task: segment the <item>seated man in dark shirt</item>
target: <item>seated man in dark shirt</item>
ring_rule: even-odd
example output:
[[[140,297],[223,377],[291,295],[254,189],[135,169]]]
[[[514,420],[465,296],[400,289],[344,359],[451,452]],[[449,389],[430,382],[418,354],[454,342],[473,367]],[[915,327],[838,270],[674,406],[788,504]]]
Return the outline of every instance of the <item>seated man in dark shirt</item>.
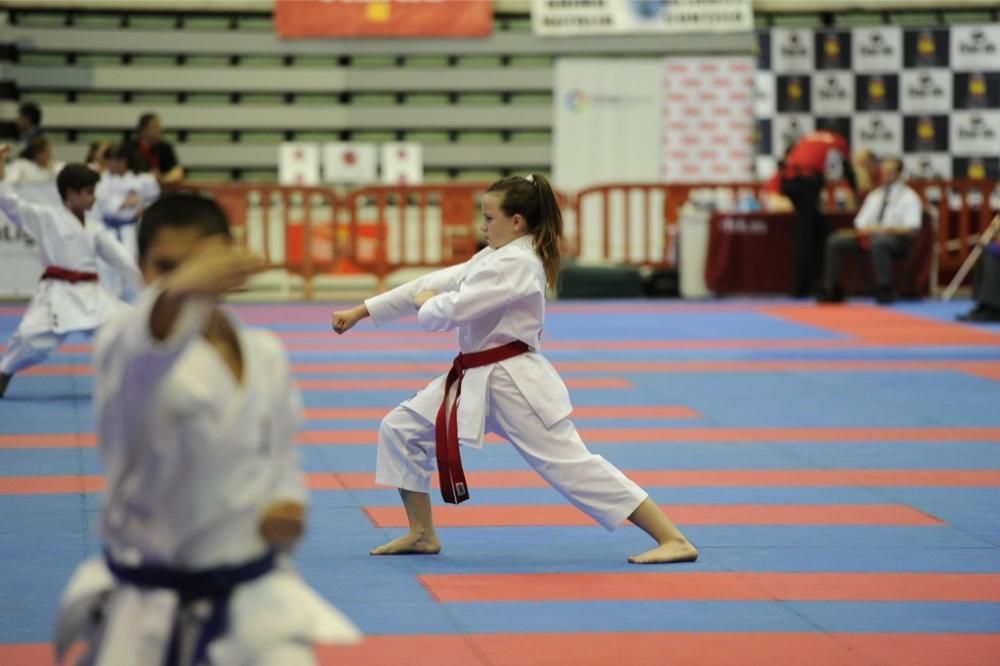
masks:
[[[184,172],[171,145],[163,140],[160,118],[154,113],[145,113],[140,117],[137,129],[138,137],[129,144],[130,161],[129,168],[136,173],[153,173],[162,188],[167,189],[180,183],[184,177]]]

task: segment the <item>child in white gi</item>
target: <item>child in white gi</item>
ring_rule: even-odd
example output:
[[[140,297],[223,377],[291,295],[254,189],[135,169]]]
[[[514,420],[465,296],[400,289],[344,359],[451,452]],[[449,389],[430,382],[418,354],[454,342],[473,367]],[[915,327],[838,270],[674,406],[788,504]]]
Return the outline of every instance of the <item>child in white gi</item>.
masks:
[[[143,210],[160,195],[160,187],[155,177],[150,173],[137,174],[128,169],[128,149],[122,144],[113,144],[107,148],[103,156],[104,168],[95,190],[96,203],[94,209],[102,224],[111,231],[133,256],[137,257],[136,232],[139,218]],[[133,301],[136,295],[110,266],[102,261],[98,272],[103,283],[115,295],[128,301]]]
[[[120,243],[102,227],[85,224],[85,214],[94,204],[94,188],[100,176],[82,164],[69,164],[59,172],[56,183],[63,205],[58,207],[31,204],[18,197],[7,183],[0,184],[0,209],[10,222],[19,227],[36,242],[45,270],[21,322],[0,362],[0,398],[4,395],[13,374],[45,360],[72,331],[92,332],[110,317],[120,302],[98,283],[97,271],[98,257],[109,262],[128,283],[138,285],[140,278],[135,262]],[[0,147],[0,181],[5,177],[4,159],[10,147]]]
[[[296,574],[286,553],[303,534],[307,493],[293,438],[302,421],[300,396],[291,379],[287,355],[279,339],[270,332],[243,329],[220,310],[216,299],[262,268],[262,262],[232,249],[226,216],[215,202],[193,193],[162,197],[145,212],[138,239],[141,270],[148,286],[137,306],[103,326],[95,343],[95,405],[99,445],[107,480],[101,518],[105,556],[82,564],[64,596],[56,639],[60,651],[82,632],[90,631],[90,657],[97,666],[139,665],[196,666],[296,666],[313,664],[313,642],[339,643],[359,640],[357,629],[312,590]],[[95,607],[110,589],[100,625],[92,626]]]
[[[559,272],[562,219],[553,191],[544,177],[534,174],[528,177],[508,177],[493,184],[482,200],[487,247],[463,264],[430,274],[333,315],[333,330],[342,334],[369,315],[377,326],[417,311],[420,325],[435,332],[457,328],[462,352],[449,376],[441,377],[386,416],[379,429],[376,483],[398,487],[408,518],[409,534],[372,550],[373,555],[440,552],[440,543],[432,522],[429,488],[436,456],[444,500],[457,503],[469,498],[457,445],[480,447],[488,430],[508,439],[528,463],[567,499],[610,531],[627,518],[657,540],[657,547],[628,559],[635,563],[694,561],[698,552],[643,490],[600,456],[590,454],[568,417],[572,409],[567,389],[551,364],[538,353],[543,325],[546,284],[553,284]]]

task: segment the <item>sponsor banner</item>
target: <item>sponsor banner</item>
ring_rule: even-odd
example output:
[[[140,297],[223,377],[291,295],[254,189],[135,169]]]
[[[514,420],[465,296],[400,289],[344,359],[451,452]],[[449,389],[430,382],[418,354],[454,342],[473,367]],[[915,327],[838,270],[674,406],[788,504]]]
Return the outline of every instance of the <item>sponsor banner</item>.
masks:
[[[674,91],[674,98],[664,103],[665,64],[663,59],[571,59],[559,59],[555,65],[553,178],[558,187],[574,191],[600,183],[628,181],[655,182],[660,176],[664,106],[691,110],[678,116],[695,118],[701,112],[698,101],[682,90]]]
[[[916,70],[904,70],[901,75],[900,92],[900,108],[903,113],[911,114],[918,113],[948,113],[952,107],[952,73],[945,69],[918,69]]]
[[[777,108],[778,113],[806,113],[810,112],[812,80],[810,76],[800,75],[778,75],[776,80]]]
[[[817,114],[824,115],[843,115],[850,114],[854,111],[855,103],[855,78],[851,72],[831,71],[826,71],[813,76],[812,91],[812,111]]]
[[[904,116],[904,151],[908,153],[947,152],[949,144],[949,115],[934,115]]]
[[[815,70],[851,70],[852,51],[851,47],[852,35],[850,31],[824,31],[815,33],[814,51],[815,55]]]
[[[385,143],[381,145],[381,177],[382,183],[390,185],[417,185],[423,182],[422,144],[403,141],[402,143]]]
[[[279,183],[283,185],[292,185],[313,186],[320,184],[320,154],[319,145],[314,143],[281,143],[279,147]]]
[[[323,174],[325,182],[336,184],[353,184],[364,185],[374,183],[378,180],[377,176],[378,150],[376,144],[370,143],[340,142],[330,142],[323,145]]]
[[[971,73],[957,72],[954,76],[954,87],[953,108],[958,109],[1000,109],[1000,70],[991,72],[975,72]],[[1000,69],[1000,57],[998,57],[993,67]]]
[[[807,114],[790,115],[786,114],[777,114],[774,119],[773,130],[772,155],[781,158],[787,151],[802,135],[815,130],[815,118]]]
[[[755,122],[751,141],[755,147],[755,151],[758,156],[770,156],[774,151],[772,147],[773,143],[772,130],[772,118],[758,118]]]
[[[774,73],[758,71],[754,73],[753,96],[753,108],[755,116],[760,117],[768,117],[773,116],[776,111],[775,86],[775,82]]]
[[[850,145],[855,148],[862,147],[870,149],[877,155],[888,155],[897,156],[902,154],[903,143],[902,138],[902,117],[895,113],[859,113],[855,115],[850,138]]]
[[[954,70],[959,71],[1000,69],[1000,25],[965,25],[952,27],[951,42],[951,65]]]
[[[897,27],[879,27],[856,28],[852,33],[852,41],[853,70],[859,73],[896,73],[902,68],[902,30]]]
[[[771,34],[767,31],[760,31],[756,33],[756,41],[755,45],[756,51],[756,68],[759,70],[768,70],[772,69],[771,62]]]
[[[905,68],[949,68],[949,32],[947,28],[925,28],[923,29],[906,29],[904,33],[903,50],[904,57],[903,62]]]
[[[788,74],[792,73],[805,74],[811,73],[814,67],[813,44],[813,34],[811,30],[805,29],[776,28],[771,31],[771,69],[778,74]]]
[[[1000,155],[1000,111],[983,112],[979,111],[955,111],[951,116],[950,151],[957,156],[993,156]]]
[[[948,180],[952,178],[952,157],[946,153],[916,153],[903,156],[904,170],[904,178],[918,180]]]
[[[856,111],[893,111],[899,109],[899,80],[897,74],[857,74],[855,85],[856,103]]]
[[[531,7],[533,29],[536,34],[547,36],[565,36],[595,34],[710,32],[747,32],[753,29],[751,0],[608,0],[588,0],[584,2],[568,2],[564,0],[533,0]]]
[[[958,179],[965,179],[980,180],[985,179],[994,180],[1000,180],[1000,158],[994,157],[956,157],[953,162],[953,178]]]
[[[671,58],[666,61],[663,82],[663,151],[661,177],[668,182],[725,182],[747,180],[752,177],[752,145],[754,130],[752,119],[753,61],[747,57],[721,58]]]
[[[493,0],[276,0],[274,6],[275,25],[278,36],[283,38],[350,37],[488,37],[493,32]]]

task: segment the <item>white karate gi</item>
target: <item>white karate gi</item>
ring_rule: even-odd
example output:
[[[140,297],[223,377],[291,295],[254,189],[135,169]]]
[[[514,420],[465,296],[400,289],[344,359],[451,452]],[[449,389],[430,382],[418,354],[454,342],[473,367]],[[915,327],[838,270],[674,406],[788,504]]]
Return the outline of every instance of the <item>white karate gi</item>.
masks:
[[[42,361],[73,331],[93,331],[113,315],[121,303],[96,281],[72,283],[60,280],[48,279],[39,282],[27,310],[0,363],[0,372],[11,374]],[[141,279],[137,266],[121,244],[102,227],[83,224],[63,206],[46,206],[29,203],[18,197],[7,184],[0,184],[0,211],[12,222],[35,240],[43,264],[80,272],[96,272],[99,257],[107,261],[131,283],[138,285]]]
[[[270,548],[258,531],[264,509],[279,500],[305,503],[307,494],[293,439],[302,422],[301,399],[290,377],[287,356],[279,338],[268,332],[237,329],[244,366],[241,384],[218,353],[201,335],[211,303],[187,302],[167,340],[155,341],[149,333],[151,309],[160,293],[155,287],[147,290],[137,308],[110,321],[99,333],[95,344],[95,403],[99,444],[107,481],[101,520],[104,545],[113,559],[126,566],[163,566],[173,569],[195,571],[242,564],[263,557]],[[284,566],[236,588],[231,598],[229,632],[209,646],[212,666],[255,664],[294,666],[313,663],[312,642],[347,643],[361,638],[355,626],[302,582],[286,559]],[[113,581],[101,558],[84,562],[64,596],[57,643],[67,643],[80,631],[81,608],[91,610],[100,592],[112,589],[104,627],[96,630],[97,666],[161,664],[178,598],[170,590],[146,590]]]
[[[130,171],[120,175],[105,170],[95,188],[95,199],[94,214],[123,244],[137,262],[138,257],[137,236],[138,219],[144,209],[160,195],[160,186],[152,174],[136,174]],[[102,283],[114,294],[131,301],[136,295],[110,264],[101,261],[98,272]],[[133,191],[140,196],[140,204],[133,206],[124,206],[125,200]]]
[[[469,369],[464,376],[458,410],[458,434],[461,445],[481,448],[485,432],[495,432],[510,441],[527,462],[568,500],[609,530],[616,528],[648,495],[601,456],[590,454],[568,417],[572,409],[567,388],[551,364],[538,353],[544,318],[546,280],[543,265],[534,250],[532,236],[518,238],[498,250],[484,249],[464,264],[430,274],[365,301],[376,327],[414,312],[414,296],[427,288],[438,293],[421,307],[417,318],[423,327],[434,332],[458,328],[460,348],[463,353],[484,351],[519,339],[535,350],[492,365]],[[435,418],[442,402],[446,373],[387,415],[380,425],[375,482],[419,492],[429,492],[431,476],[435,468]]]

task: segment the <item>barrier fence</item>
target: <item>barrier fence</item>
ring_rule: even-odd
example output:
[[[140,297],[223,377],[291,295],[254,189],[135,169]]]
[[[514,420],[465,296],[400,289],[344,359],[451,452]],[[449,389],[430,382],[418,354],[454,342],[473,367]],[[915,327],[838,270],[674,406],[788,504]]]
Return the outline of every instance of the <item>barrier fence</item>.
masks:
[[[341,193],[326,188],[242,183],[200,185],[200,189],[215,196],[231,217],[236,238],[250,250],[266,257],[270,266],[303,277],[307,298],[314,278],[321,275],[362,274],[373,276],[382,288],[393,273],[402,269],[444,267],[470,258],[477,248],[480,200],[487,184],[456,184],[369,187]],[[760,199],[761,183],[710,184],[612,183],[589,188],[576,193],[559,193],[567,240],[564,251],[581,262],[621,264],[669,270],[677,266],[678,221],[685,202],[710,201],[738,207],[744,198]],[[936,259],[938,282],[946,282],[968,256],[978,236],[1000,208],[1000,184],[994,181],[924,181],[911,183],[924,200],[937,228]],[[826,207],[831,210],[844,207],[836,186],[830,186],[823,195]]]

